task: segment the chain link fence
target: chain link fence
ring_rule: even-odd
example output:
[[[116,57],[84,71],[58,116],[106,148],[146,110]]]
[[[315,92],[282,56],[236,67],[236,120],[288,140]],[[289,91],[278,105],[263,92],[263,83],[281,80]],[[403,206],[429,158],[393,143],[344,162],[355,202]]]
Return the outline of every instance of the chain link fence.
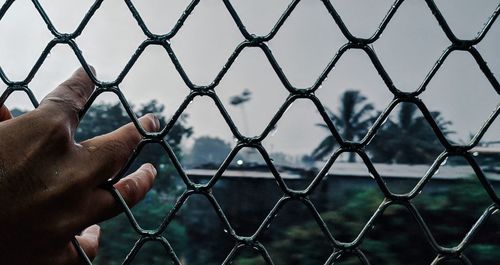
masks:
[[[424,0],[450,42],[416,91],[403,93],[392,81],[371,45],[377,41],[403,2],[399,0],[395,1],[372,36],[368,38],[359,38],[352,34],[330,1],[326,0],[321,1],[348,42],[341,47],[312,86],[308,88],[296,88],[288,80],[267,44],[277,33],[301,0],[293,0],[267,35],[257,36],[247,30],[230,0],[222,0],[245,40],[239,44],[212,82],[204,87],[194,84],[184,70],[170,44],[170,40],[179,32],[187,18],[193,13],[201,0],[194,0],[188,5],[171,31],[165,34],[158,35],[151,32],[131,0],[124,1],[146,37],[116,79],[111,82],[102,82],[93,75],[75,40],[81,35],[87,24],[104,0],[96,0],[73,33],[63,33],[58,31],[38,0],[31,0],[54,37],[47,45],[25,79],[17,82],[12,82],[0,67],[0,76],[7,88],[0,98],[0,105],[15,91],[22,91],[26,93],[35,107],[39,104],[30,87],[30,83],[55,45],[64,44],[70,47],[97,87],[81,116],[83,117],[96,98],[105,91],[116,94],[139,131],[143,135],[143,139],[125,167],[117,177],[106,183],[106,187],[122,206],[133,230],[138,234],[138,239],[122,264],[131,264],[143,245],[149,241],[157,241],[163,246],[172,264],[182,264],[180,259],[163,233],[190,196],[200,194],[208,199],[222,222],[224,229],[234,239],[234,246],[222,264],[230,264],[241,248],[251,247],[261,255],[267,264],[274,264],[271,256],[259,238],[274,220],[280,209],[291,201],[297,201],[305,205],[314,217],[317,225],[332,246],[331,254],[324,264],[333,264],[345,253],[355,254],[362,264],[371,264],[362,249],[365,235],[389,206],[398,204],[408,209],[434,252],[435,258],[432,264],[438,264],[450,258],[459,259],[464,264],[472,264],[464,252],[488,219],[500,207],[500,199],[478,163],[472,151],[500,113],[498,106],[467,145],[459,145],[448,141],[425,104],[419,98],[449,55],[456,51],[464,51],[471,55],[495,91],[500,95],[500,84],[475,46],[482,41],[500,14],[500,3],[474,39],[460,39],[453,32],[433,0]],[[445,149],[435,160],[429,169],[410,192],[401,195],[391,192],[367,154],[366,147],[375,136],[395,107],[405,102],[416,105]],[[379,116],[362,139],[355,142],[343,139],[341,135],[330,119],[325,107],[315,94],[344,53],[351,49],[361,50],[367,54],[393,97],[389,105]],[[491,203],[456,247],[444,247],[438,243],[413,201],[437,172],[446,159],[452,156],[463,157],[474,171],[475,176],[491,199]],[[298,99],[310,100],[318,110],[333,136],[340,146],[304,190],[297,190],[289,187],[274,164],[262,142],[272,131],[288,107]],[[310,197],[341,155],[348,152],[354,152],[363,160],[385,198],[355,239],[351,242],[342,242],[335,237],[322,218]],[[255,47],[262,50],[289,95],[262,133],[255,137],[247,137],[240,132],[218,96],[217,89],[219,83],[242,51],[249,47]],[[212,99],[237,140],[237,144],[207,183],[199,184],[190,179],[171,147],[165,139],[190,102],[197,96],[208,96]],[[254,148],[261,154],[279,186],[283,195],[252,236],[241,236],[234,229],[212,192],[231,162],[242,148]],[[175,66],[176,70],[191,91],[165,127],[159,133],[147,133],[139,124],[136,116],[119,86],[131,68],[146,48],[151,45],[157,45],[163,47]],[[181,177],[186,189],[157,229],[153,230],[143,229],[118,192],[112,187],[127,171],[144,146],[150,143],[156,143],[161,145]],[[12,4],[15,0],[7,0],[0,8],[0,22]],[[77,246],[84,262],[91,263],[81,249]]]

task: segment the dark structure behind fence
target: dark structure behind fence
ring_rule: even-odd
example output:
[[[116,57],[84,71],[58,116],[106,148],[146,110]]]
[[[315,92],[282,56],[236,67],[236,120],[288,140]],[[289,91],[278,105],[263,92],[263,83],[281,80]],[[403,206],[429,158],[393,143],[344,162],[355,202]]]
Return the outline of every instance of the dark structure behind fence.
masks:
[[[281,208],[294,201],[304,204],[314,217],[317,225],[332,246],[330,255],[324,264],[331,264],[345,253],[354,253],[362,264],[370,264],[370,260],[363,253],[363,242],[365,235],[388,207],[396,204],[406,208],[412,213],[418,232],[424,235],[433,252],[435,264],[450,258],[455,258],[468,265],[470,261],[464,253],[479,230],[500,206],[500,198],[478,163],[472,150],[476,146],[500,112],[500,106],[496,109],[468,144],[451,144],[443,134],[424,103],[419,98],[435,74],[449,55],[456,51],[465,51],[473,57],[495,91],[500,94],[500,85],[481,55],[475,47],[483,39],[497,19],[500,13],[500,4],[474,39],[459,39],[453,32],[433,0],[424,0],[449,40],[449,44],[421,84],[415,92],[404,92],[394,85],[371,46],[379,37],[404,1],[396,0],[374,34],[368,38],[357,38],[349,30],[329,0],[321,1],[348,41],[338,51],[313,85],[307,88],[296,88],[290,83],[278,64],[267,44],[276,34],[301,0],[293,0],[268,35],[257,36],[248,31],[229,0],[222,0],[245,39],[236,49],[210,85],[202,86],[192,83],[171,48],[169,40],[175,36],[185,21],[196,8],[200,0],[193,0],[170,32],[162,35],[152,34],[131,0],[124,0],[144,34],[144,40],[117,78],[111,82],[102,82],[93,75],[75,40],[79,36],[103,1],[96,0],[75,31],[70,33],[59,32],[54,26],[39,0],[31,0],[54,37],[45,49],[25,79],[20,81],[11,81],[0,67],[0,78],[8,87],[0,98],[2,105],[13,91],[25,91],[36,108],[38,101],[30,88],[30,83],[54,46],[60,44],[68,45],[73,50],[82,66],[91,77],[97,88],[81,115],[83,117],[98,95],[104,92],[111,92],[117,95],[132,120],[144,137],[129,163],[115,179],[109,181],[106,186],[123,208],[138,239],[122,264],[131,264],[143,245],[149,241],[157,241],[162,244],[171,262],[178,264],[182,263],[163,232],[176,217],[177,213],[190,196],[201,193],[215,210],[223,228],[233,240],[233,248],[222,263],[229,265],[240,248],[249,247],[257,251],[269,265],[274,263],[272,258],[259,238],[274,221]],[[359,49],[366,53],[394,97],[389,106],[381,113],[364,138],[357,142],[347,141],[341,137],[315,93],[342,55],[349,49]],[[402,102],[415,104],[425,117],[444,149],[429,169],[407,193],[396,193],[390,190],[375,165],[370,161],[365,149],[393,109]],[[459,244],[453,247],[444,247],[438,243],[413,201],[433,177],[447,158],[456,156],[465,159],[491,200],[491,206],[487,207]],[[297,190],[280,174],[261,143],[270,133],[289,105],[298,99],[306,99],[312,101],[340,146],[305,187]],[[256,47],[262,50],[289,94],[287,99],[261,134],[251,138],[241,134],[217,95],[217,86],[241,52],[246,47]],[[316,203],[312,199],[320,190],[320,184],[341,154],[347,152],[357,153],[373,178],[384,199],[353,241],[344,242],[337,239],[318,213]],[[189,178],[164,137],[168,134],[191,100],[199,96],[208,96],[214,101],[238,142],[223,164],[215,171],[208,182],[201,184]],[[158,45],[163,47],[191,92],[163,130],[158,133],[147,133],[140,126],[119,85],[145,49],[151,45]],[[122,176],[147,143],[159,143],[176,168],[184,183],[186,189],[157,229],[153,230],[144,230],[113,186]],[[255,231],[245,235],[240,234],[228,220],[212,190],[223,183],[221,178],[238,151],[245,147],[255,148],[262,155],[280,191],[280,197]],[[6,0],[0,8],[0,22],[12,4],[15,0]],[[91,264],[84,254],[80,249],[82,260]],[[260,203],[257,201],[250,201],[246,203]],[[413,47],[407,47],[410,53]]]

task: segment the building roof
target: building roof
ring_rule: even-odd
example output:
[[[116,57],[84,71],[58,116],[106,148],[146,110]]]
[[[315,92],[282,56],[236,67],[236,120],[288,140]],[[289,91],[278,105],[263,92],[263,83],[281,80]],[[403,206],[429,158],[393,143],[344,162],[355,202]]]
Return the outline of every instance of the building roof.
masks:
[[[373,165],[378,173],[385,178],[422,178],[430,168],[430,165],[418,165],[396,164],[377,164],[379,163]],[[439,168],[438,172],[434,174],[433,179],[455,179],[468,178],[476,174],[469,165],[457,165],[453,166],[449,165],[444,165]],[[329,174],[341,176],[369,177],[370,175],[366,166],[362,163],[351,163],[342,162],[338,163],[335,163],[330,170]],[[488,178],[496,181],[500,181],[500,174],[497,172],[485,172]]]
[[[384,164],[374,164],[375,168],[380,175],[385,178],[419,179],[423,177],[429,169],[430,165]],[[354,177],[371,177],[365,164],[359,163],[335,162],[328,174],[331,176]],[[475,175],[473,169],[467,165],[442,165],[432,179],[458,179],[469,178]],[[253,169],[228,169],[223,173],[223,177],[236,178],[274,179],[274,176],[268,171],[261,171]],[[186,172],[188,176],[196,177],[209,178],[216,174],[217,170],[213,169],[188,169]],[[280,172],[280,176],[284,179],[293,180],[298,180],[304,177],[300,172],[284,171],[286,172]],[[485,174],[489,180],[500,181],[500,169],[497,167],[495,172],[487,171]]]
[[[223,172],[223,177],[234,178],[241,178],[274,179],[274,177],[271,173],[267,171],[247,170],[237,170],[229,169]],[[218,170],[210,169],[189,169],[185,171],[188,176],[199,177],[204,177],[202,178],[210,177],[214,176]],[[301,175],[297,173],[290,173],[286,172],[284,173],[280,173],[280,176],[284,179],[302,179]]]

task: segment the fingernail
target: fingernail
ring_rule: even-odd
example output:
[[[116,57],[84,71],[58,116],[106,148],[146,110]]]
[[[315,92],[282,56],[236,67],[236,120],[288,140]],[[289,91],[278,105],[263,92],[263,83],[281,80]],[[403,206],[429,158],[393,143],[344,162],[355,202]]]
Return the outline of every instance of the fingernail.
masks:
[[[84,233],[91,234],[97,238],[99,237],[101,230],[100,226],[98,225],[93,225],[91,226],[86,229],[85,229]]]
[[[96,75],[96,71],[94,67],[92,65],[88,65],[91,71],[94,75]]]
[[[94,228],[96,231],[98,235],[101,231],[101,229],[99,225],[93,225],[95,226]]]
[[[157,172],[156,168],[151,164],[149,163],[145,164],[141,167],[146,170],[147,170],[151,173],[156,176]]]
[[[155,132],[159,131],[160,127],[160,123],[158,119],[154,114],[150,113],[143,116],[139,119],[140,122],[142,127],[148,132]],[[149,121],[149,122],[146,121],[150,120]]]
[[[155,131],[159,131],[160,129],[160,122],[157,116],[153,114],[151,114],[155,128],[154,129]]]

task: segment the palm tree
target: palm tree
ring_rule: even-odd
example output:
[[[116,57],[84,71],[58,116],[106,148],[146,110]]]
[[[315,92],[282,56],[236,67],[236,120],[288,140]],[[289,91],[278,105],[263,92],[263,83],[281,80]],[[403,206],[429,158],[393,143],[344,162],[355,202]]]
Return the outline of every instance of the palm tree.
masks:
[[[389,119],[385,125],[381,127],[377,134],[369,146],[369,152],[371,153],[373,162],[395,163],[414,164],[424,164],[431,163],[435,159],[437,154],[443,150],[443,147],[424,117],[417,115],[418,106],[408,103],[402,103],[396,121]],[[444,119],[439,111],[432,111],[431,115],[445,136],[454,133],[448,128],[452,123]]]
[[[338,113],[334,113],[328,109],[326,109],[331,120],[341,136],[342,136],[344,140],[358,141],[363,137],[374,118],[373,113],[374,108],[372,104],[366,102],[367,98],[360,93],[360,91],[354,90],[347,90],[341,95]],[[336,145],[335,138],[330,134],[320,142],[320,143],[313,151],[311,155],[314,159],[318,160],[322,159],[331,153],[334,149]],[[355,162],[355,153],[350,153],[348,160],[350,162]],[[329,131],[329,128],[324,124],[316,124],[319,126]]]

